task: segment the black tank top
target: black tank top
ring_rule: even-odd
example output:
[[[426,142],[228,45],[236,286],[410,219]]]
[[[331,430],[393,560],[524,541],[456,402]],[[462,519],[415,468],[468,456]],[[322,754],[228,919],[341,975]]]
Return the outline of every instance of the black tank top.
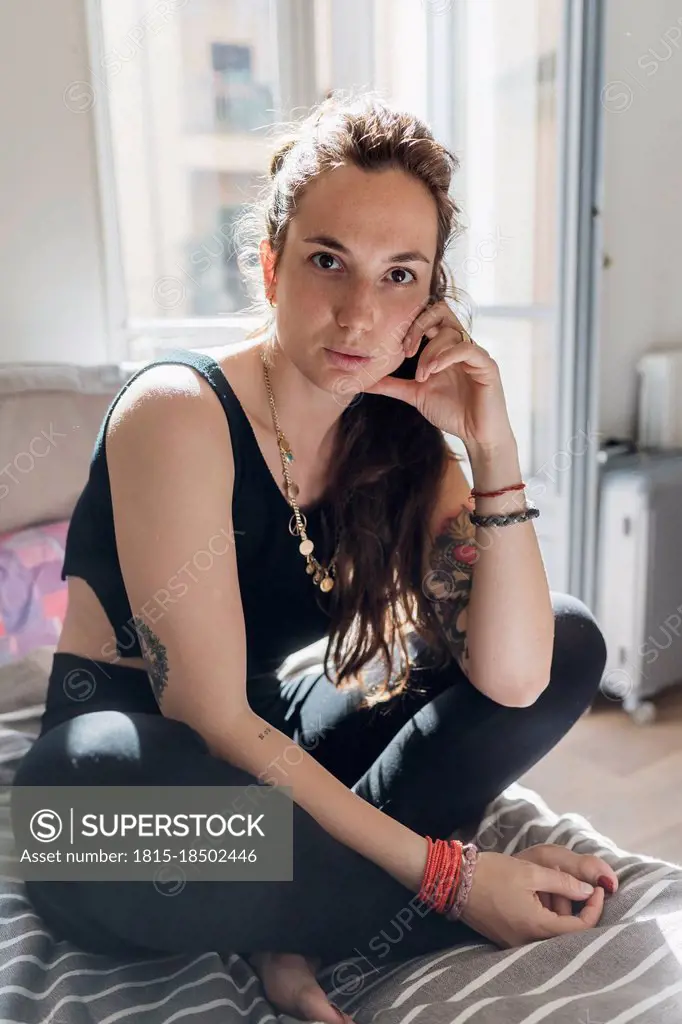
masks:
[[[84,579],[94,590],[114,628],[116,652],[123,658],[142,655],[132,617],[141,613],[139,609],[132,611],[121,573],[116,545],[111,495],[104,438],[113,407],[132,382],[150,366],[162,364],[184,364],[194,368],[207,380],[224,408],[234,453],[235,475],[232,506],[233,531],[247,642],[247,678],[274,671],[289,654],[328,635],[330,594],[320,591],[306,571],[306,560],[298,549],[300,539],[289,531],[293,512],[263,457],[251,424],[218,363],[206,354],[178,349],[152,361],[134,373],[112,400],[96,439],[87,482],[71,515],[61,577],[74,576]],[[330,505],[323,500],[305,508],[308,535],[315,541],[315,555],[326,565],[333,552]],[[178,566],[177,578],[167,585],[171,600],[181,598],[213,556],[208,550],[185,566]],[[215,557],[223,543],[222,539],[214,548]]]

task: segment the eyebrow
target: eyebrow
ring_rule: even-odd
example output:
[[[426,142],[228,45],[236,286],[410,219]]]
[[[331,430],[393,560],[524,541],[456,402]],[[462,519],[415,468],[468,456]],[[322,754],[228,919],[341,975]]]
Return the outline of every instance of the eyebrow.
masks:
[[[334,249],[344,254],[351,255],[351,250],[349,249],[338,240],[330,236],[321,235],[304,238],[303,241],[309,243],[321,244],[328,248]],[[386,262],[406,262],[421,261],[429,264],[431,261],[423,254],[420,251],[414,250],[395,254],[387,259]]]

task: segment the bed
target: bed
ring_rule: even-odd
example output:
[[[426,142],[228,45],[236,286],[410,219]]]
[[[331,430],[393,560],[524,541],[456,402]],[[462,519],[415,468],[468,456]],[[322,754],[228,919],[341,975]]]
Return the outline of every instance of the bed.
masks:
[[[408,960],[400,959],[399,942],[381,962],[359,949],[357,957],[323,969],[317,977],[331,998],[358,1021],[408,1024],[535,1024],[546,1021],[558,1024],[678,1024],[682,1019],[682,866],[623,850],[596,832],[580,814],[554,814],[537,793],[516,783],[490,804],[473,838],[484,849],[510,853],[538,843],[560,843],[580,852],[598,853],[612,864],[619,877],[619,891],[608,899],[598,928],[505,951],[483,940]],[[211,953],[133,961],[88,954],[52,936],[27,899],[22,880],[10,871],[13,843],[9,814],[9,790],[17,765],[37,734],[51,650],[43,645],[31,658],[1,667],[0,690],[0,1020],[4,1024],[170,1024],[174,1022],[265,1024],[271,1020],[292,1021],[268,1003],[257,975],[240,955]]]

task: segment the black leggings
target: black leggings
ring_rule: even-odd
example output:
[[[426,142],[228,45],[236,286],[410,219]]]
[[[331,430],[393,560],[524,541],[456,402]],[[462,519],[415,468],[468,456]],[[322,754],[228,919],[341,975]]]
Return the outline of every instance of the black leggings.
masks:
[[[280,682],[276,676],[249,681],[249,699],[253,710],[290,737],[357,794],[419,834],[447,838],[458,828],[479,820],[487,804],[549,752],[594,700],[606,661],[606,644],[590,610],[575,598],[554,592],[555,644],[549,684],[533,705],[513,709],[494,702],[474,688],[455,664],[440,672],[425,666],[417,651],[414,658],[413,691],[369,710],[357,709],[358,696],[338,691],[317,667]],[[395,961],[482,938],[460,922],[454,923],[433,912],[413,913],[415,895],[376,864],[330,836],[307,811],[294,802],[294,878],[288,882],[193,881],[171,898],[145,881],[28,881],[25,888],[36,909],[55,935],[92,952],[145,956],[170,953],[288,951],[320,956],[326,965],[359,954],[375,963],[389,952]],[[97,684],[103,706],[56,725],[56,716],[19,764],[14,785],[257,785],[255,777],[210,754],[196,730],[153,711],[153,696],[146,711],[125,710],[123,695],[150,691],[145,673],[138,669],[96,662],[66,654],[55,654],[52,689],[72,671],[106,672],[112,692]]]

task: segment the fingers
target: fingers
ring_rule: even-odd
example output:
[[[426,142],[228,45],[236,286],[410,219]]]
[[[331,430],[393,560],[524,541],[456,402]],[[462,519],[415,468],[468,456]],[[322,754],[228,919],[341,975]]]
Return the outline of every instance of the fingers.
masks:
[[[554,912],[560,916],[573,916],[573,902],[567,897],[560,894],[551,894],[549,897],[552,903],[551,908]],[[554,870],[561,871],[560,867],[556,865],[552,865]]]
[[[430,340],[421,353],[418,366],[418,370],[443,356],[461,340],[458,332],[449,325],[441,327],[434,327],[426,331],[425,336]],[[414,353],[407,352],[408,355],[415,354],[421,343],[422,334],[416,344]]]
[[[554,908],[553,903],[554,897],[550,894],[542,892],[536,893],[543,907],[547,910],[552,911]]]
[[[421,355],[415,375],[416,379],[420,381],[425,380],[431,372],[442,370],[449,366],[459,362],[463,362],[473,367],[488,370],[492,362],[488,353],[482,347],[462,343],[460,333],[448,327],[438,334],[438,338],[425,347]]]
[[[564,896],[572,901],[581,901],[586,899],[594,892],[594,886],[560,869],[535,865],[534,878],[534,887],[539,890]]]
[[[543,844],[527,849],[533,851],[531,856],[535,863],[556,867],[596,886],[601,878],[607,880],[611,883],[611,891],[615,892],[618,887],[618,876],[612,867],[602,858],[595,855],[578,853],[558,844]]]
[[[445,301],[441,300],[430,305],[417,316],[410,326],[403,339],[406,356],[411,357],[417,352],[423,335],[428,333],[432,337],[431,328],[449,327],[462,334],[465,330],[450,307]]]
[[[543,907],[558,916],[573,916],[573,903],[565,897],[556,894],[540,893],[538,895]]]
[[[598,886],[591,897],[586,901],[585,905],[577,916],[572,915],[556,917],[550,926],[553,935],[557,935],[584,930],[595,927],[601,918],[604,906],[604,890]]]
[[[604,908],[605,893],[603,888],[596,887],[591,897],[588,899],[578,915],[579,919],[584,922],[587,927],[594,927],[600,919]]]
[[[603,858],[589,854],[580,854],[565,848],[559,848],[564,851],[561,857],[561,868],[596,886],[601,878],[610,881],[614,893],[618,886],[618,878],[615,871]]]
[[[552,909],[560,916],[573,916],[573,905],[571,900],[566,897],[559,894],[555,894],[551,896],[553,903]],[[588,898],[593,900],[594,894]]]
[[[416,406],[415,382],[413,381],[387,376],[362,389],[366,394],[378,394],[382,395],[403,401],[411,405]]]
[[[618,888],[619,882],[618,877],[614,869],[606,861],[599,857],[590,855],[584,855],[590,866],[589,871],[588,880],[601,885],[600,879],[604,881],[609,880],[612,886],[606,891],[615,892]]]
[[[414,319],[405,335],[403,339],[404,348],[406,356],[410,357],[416,354],[424,334],[431,328],[435,326],[439,326],[443,321],[445,314],[443,310],[439,308],[442,304],[436,303],[424,310]]]

